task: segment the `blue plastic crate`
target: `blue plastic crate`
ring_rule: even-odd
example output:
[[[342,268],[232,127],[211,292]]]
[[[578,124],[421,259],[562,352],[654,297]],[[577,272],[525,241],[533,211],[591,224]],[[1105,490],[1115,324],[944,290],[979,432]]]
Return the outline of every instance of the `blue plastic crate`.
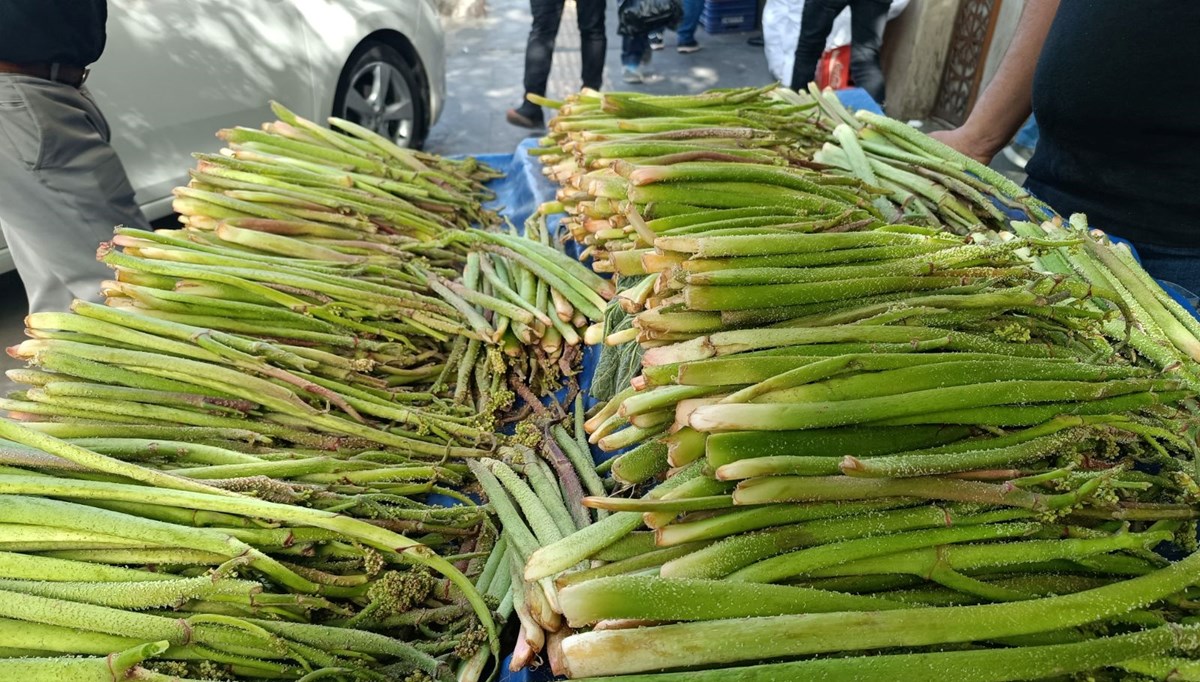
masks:
[[[700,19],[701,26],[710,34],[717,33],[753,30],[755,23],[757,0],[705,0]]]
[[[717,14],[723,14],[738,13],[745,10],[756,10],[757,4],[757,0],[706,0],[702,9],[702,13]]]
[[[735,15],[728,15],[717,17],[701,16],[701,25],[707,33],[712,34],[731,32],[744,32],[754,30],[755,11],[751,9],[748,13]]]

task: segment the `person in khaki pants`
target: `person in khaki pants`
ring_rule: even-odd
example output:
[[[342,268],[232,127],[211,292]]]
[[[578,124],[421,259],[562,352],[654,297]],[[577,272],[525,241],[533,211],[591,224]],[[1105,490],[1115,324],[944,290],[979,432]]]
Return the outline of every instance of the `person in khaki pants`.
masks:
[[[105,45],[106,0],[3,0],[0,4],[0,226],[26,290],[31,312],[65,310],[74,298],[98,300],[100,281],[111,276],[107,267],[95,259],[96,246],[110,238],[115,225],[149,228],[135,201],[133,191],[120,160],[111,146],[109,125],[83,85],[87,66],[99,59]]]

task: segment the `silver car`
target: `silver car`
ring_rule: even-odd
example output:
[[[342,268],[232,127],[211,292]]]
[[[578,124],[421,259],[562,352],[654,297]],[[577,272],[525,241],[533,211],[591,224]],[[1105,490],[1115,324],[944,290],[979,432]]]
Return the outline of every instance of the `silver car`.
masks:
[[[171,214],[171,189],[186,182],[193,152],[218,150],[217,130],[235,125],[254,126],[272,118],[267,102],[274,98],[304,117],[320,121],[332,114],[360,123],[406,146],[418,147],[441,112],[445,94],[444,36],[432,0],[109,0],[108,41],[104,56],[93,66],[87,85],[109,121],[115,147],[124,164],[143,211],[152,220]],[[0,237],[0,273],[13,269],[11,257]]]

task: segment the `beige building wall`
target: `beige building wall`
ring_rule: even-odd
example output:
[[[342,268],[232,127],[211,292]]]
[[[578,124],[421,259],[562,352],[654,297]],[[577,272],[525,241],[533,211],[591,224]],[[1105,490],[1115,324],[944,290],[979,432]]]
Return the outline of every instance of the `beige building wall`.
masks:
[[[912,0],[905,11],[888,25],[884,40],[883,59],[888,91],[887,102],[889,116],[903,120],[925,118],[934,105],[960,0]]]
[[[992,39],[986,58],[981,86],[986,87],[993,77],[1014,35],[1020,16],[1025,4],[1024,0],[1003,0],[1000,6]]]
[[[884,68],[888,86],[888,114],[902,120],[928,118],[937,98],[955,21],[961,0],[912,0],[904,13],[888,24],[883,53]],[[994,32],[984,61],[981,88],[992,79],[1013,37],[1025,0],[1000,0]]]

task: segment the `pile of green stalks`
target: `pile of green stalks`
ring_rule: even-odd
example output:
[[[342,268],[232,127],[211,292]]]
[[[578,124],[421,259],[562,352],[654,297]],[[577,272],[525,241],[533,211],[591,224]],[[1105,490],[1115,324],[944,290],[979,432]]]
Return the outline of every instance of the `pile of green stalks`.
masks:
[[[0,476],[0,670],[4,679],[28,682],[143,680],[336,680],[340,681],[455,680],[454,667],[498,651],[497,605],[475,587],[496,537],[482,507],[437,508],[415,502],[391,484],[367,491],[349,482],[356,472],[377,470],[353,466],[344,485],[308,481],[318,476],[294,473],[284,491],[303,500],[272,501],[268,495],[243,493],[217,470],[265,471],[289,461],[246,456],[244,464],[210,464],[240,455],[213,447],[160,442],[160,461],[138,464],[100,453],[112,443],[98,438],[92,450],[9,421],[0,421],[0,437],[5,438]],[[392,510],[374,517],[369,509]]]
[[[605,491],[582,502],[610,515],[534,552],[524,568],[526,582],[554,581],[561,617],[577,632],[560,641],[559,669],[573,679],[659,681],[822,679],[885,680],[1020,680],[1086,675],[1090,679],[1200,679],[1196,656],[1200,554],[1196,550],[1200,324],[1160,290],[1125,249],[1088,230],[1082,218],[1010,224],[978,220],[983,205],[924,201],[933,219],[886,216],[898,203],[895,188],[860,175],[856,186],[888,220],[862,224],[851,215],[820,230],[782,232],[747,212],[713,228],[671,234],[633,229],[625,241],[641,251],[610,312],[607,354],[639,359],[637,370],[583,425],[592,444],[615,453]],[[862,113],[842,116],[833,136],[887,144],[948,163],[917,165],[950,178],[967,171],[983,197],[1002,197],[1029,213],[1042,207],[908,129]],[[642,202],[635,180],[672,172],[611,162],[612,215],[655,216],[655,204]],[[719,212],[698,192],[671,212],[705,226]],[[816,169],[822,177],[847,179],[832,161]],[[765,202],[786,191],[757,186]],[[725,174],[737,163],[724,160],[708,165]],[[600,125],[618,129],[640,113]]]
[[[70,312],[33,314],[26,319],[28,340],[8,350],[31,366],[7,373],[21,388],[0,401],[12,420],[0,426],[0,473],[43,483],[9,490],[36,505],[75,503],[51,519],[13,516],[0,531],[0,551],[23,563],[2,578],[72,581],[74,591],[37,592],[54,599],[104,599],[114,581],[145,582],[158,575],[186,581],[150,599],[99,605],[182,615],[183,640],[168,632],[45,647],[53,633],[0,639],[9,657],[125,654],[127,679],[154,679],[155,674],[207,679],[478,680],[499,651],[495,623],[511,581],[493,581],[498,533],[466,460],[517,462],[498,426],[524,417],[526,408],[576,374],[586,329],[601,320],[614,286],[562,252],[561,243],[539,217],[517,232],[483,207],[493,171],[471,159],[452,161],[398,147],[350,123],[333,119],[330,131],[275,105],[278,120],[262,128],[221,131],[230,148],[201,158],[189,185],[175,193],[182,229],[150,231],[122,228],[98,254],[116,273],[102,288],[107,306],[77,300]],[[251,634],[242,642],[218,633],[229,644],[191,643],[192,623],[216,622]],[[286,636],[322,651],[294,648],[266,621],[322,626]],[[91,518],[93,506],[110,514],[79,528],[69,518]],[[174,490],[209,496],[202,500],[174,500]]]
[[[408,456],[429,458],[477,456],[492,447],[497,416],[511,409],[516,393],[531,399],[553,390],[575,370],[585,327],[599,320],[613,286],[565,254],[544,224],[533,220],[524,232],[459,229],[462,224],[495,218],[478,203],[486,194],[479,182],[492,174],[471,161],[450,162],[403,150],[345,122],[333,121],[352,134],[339,134],[307,122],[277,105],[280,120],[259,131],[223,131],[232,146],[226,154],[203,158],[190,186],[178,191],[184,229],[149,232],[121,227],[100,257],[116,271],[115,279],[103,284],[108,306],[77,303],[72,314],[35,314],[26,322],[31,340],[9,351],[45,371],[14,374],[31,388],[0,403],[13,417],[45,423],[97,421],[143,426],[171,423],[189,427],[239,429],[305,449],[341,450],[383,446]]]

